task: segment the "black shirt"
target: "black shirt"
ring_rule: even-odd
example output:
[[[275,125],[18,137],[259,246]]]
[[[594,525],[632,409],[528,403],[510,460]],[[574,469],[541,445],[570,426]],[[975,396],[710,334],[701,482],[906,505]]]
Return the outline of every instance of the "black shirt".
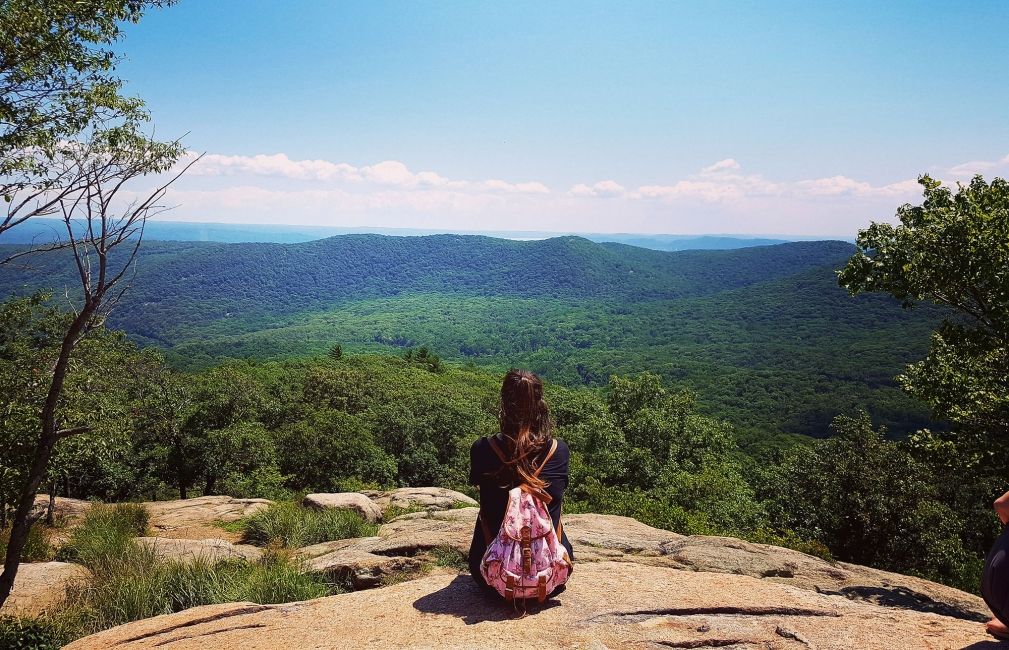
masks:
[[[475,441],[471,448],[469,484],[479,486],[480,516],[486,524],[492,536],[497,534],[503,520],[508,499],[508,492],[514,485],[500,485],[501,480],[497,475],[503,464],[492,448],[487,437]],[[553,498],[547,507],[556,531],[560,523],[563,495],[568,483],[569,449],[564,441],[557,439],[558,445],[554,454],[540,472],[539,477],[547,483],[546,492]],[[474,579],[482,583],[479,568],[486,546],[481,523],[477,520],[469,554],[469,563]],[[574,559],[573,548],[562,530],[562,544],[566,547],[570,559]],[[503,452],[507,453],[507,443],[498,438],[496,442]],[[538,465],[550,450],[547,446],[534,465]]]

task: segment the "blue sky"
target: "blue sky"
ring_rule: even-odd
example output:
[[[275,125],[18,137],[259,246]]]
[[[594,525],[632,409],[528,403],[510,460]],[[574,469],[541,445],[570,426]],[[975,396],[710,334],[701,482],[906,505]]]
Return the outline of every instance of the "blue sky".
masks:
[[[896,206],[919,195],[914,179],[926,171],[951,183],[975,173],[1009,174],[1009,38],[1009,7],[1006,3],[636,2],[269,2],[257,0],[182,0],[176,7],[154,12],[126,32],[120,73],[151,108],[159,136],[182,136],[190,149],[209,154],[173,189],[171,219],[438,228],[850,235],[871,220],[891,219]]]

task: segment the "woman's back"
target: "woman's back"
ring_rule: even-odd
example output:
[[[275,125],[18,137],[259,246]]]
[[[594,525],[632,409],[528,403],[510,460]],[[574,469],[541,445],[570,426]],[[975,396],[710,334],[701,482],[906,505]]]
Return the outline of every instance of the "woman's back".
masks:
[[[471,447],[471,461],[469,482],[480,489],[480,515],[476,524],[470,549],[469,562],[473,577],[479,584],[485,584],[480,572],[480,566],[487,546],[500,529],[508,503],[508,491],[520,485],[545,503],[560,541],[566,549],[569,560],[573,558],[573,549],[563,532],[561,514],[564,492],[568,484],[569,449],[564,442],[553,438],[549,410],[543,398],[543,383],[531,372],[512,369],[506,375],[502,386],[499,419],[501,431],[497,436],[480,438]]]

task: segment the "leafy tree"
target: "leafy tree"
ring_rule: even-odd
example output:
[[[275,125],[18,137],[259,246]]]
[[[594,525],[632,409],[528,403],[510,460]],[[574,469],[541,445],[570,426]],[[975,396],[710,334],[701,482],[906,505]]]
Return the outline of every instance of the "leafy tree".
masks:
[[[204,443],[202,458],[205,475],[204,494],[211,495],[220,493],[242,497],[273,496],[283,480],[277,465],[277,453],[273,438],[260,422],[243,421],[218,429],[208,430]]]
[[[343,349],[341,344],[334,344],[330,349],[328,354],[331,359],[338,361],[343,358]]]
[[[404,354],[404,359],[411,364],[424,368],[433,373],[441,373],[444,369],[440,357],[430,351],[425,345],[416,350],[410,349]]]
[[[134,441],[131,459],[138,479],[137,492],[149,494],[153,500],[160,494],[160,485],[166,483],[174,486],[182,499],[187,498],[187,489],[193,480],[188,455],[190,450],[185,424],[192,415],[194,408],[191,379],[167,368],[162,354],[147,348],[133,368],[134,393],[132,397],[134,412]]]
[[[171,4],[171,0],[55,0],[42,4],[28,0],[5,0],[0,7],[0,192],[9,208],[0,220],[0,233],[35,217],[59,212],[60,203],[90,185],[88,166],[81,161],[81,150],[98,152],[122,147],[126,142],[153,144],[141,132],[149,117],[141,100],[122,95],[122,82],[114,74],[117,58],[111,47],[120,36],[123,22],[137,22],[149,7]]]
[[[834,420],[832,438],[793,450],[761,489],[770,502],[773,520],[805,537],[822,541],[838,559],[897,571],[910,572],[970,589],[976,577],[973,571],[979,568],[963,546],[960,536],[965,522],[942,502],[928,467],[916,459],[904,443],[886,440],[885,429],[874,429],[869,415],[863,411],[856,417],[839,416]]]
[[[948,418],[961,427],[983,430],[1002,438],[1009,433],[1009,182],[996,177],[989,185],[979,175],[955,192],[926,175],[918,179],[925,191],[922,205],[902,205],[896,212],[901,225],[875,223],[858,234],[858,250],[839,274],[839,282],[853,294],[878,291],[890,293],[909,308],[920,302],[930,302],[950,309],[950,314],[934,334],[927,358],[910,366],[899,381],[909,393],[929,405],[938,418]]]
[[[31,450],[32,461],[21,486],[0,581],[0,607],[6,601],[17,574],[20,558],[31,524],[29,514],[57,443],[63,438],[88,431],[90,426],[61,421],[59,407],[76,347],[98,327],[122,294],[122,281],[135,258],[142,233],[142,225],[175,177],[143,198],[124,206],[115,197],[131,179],[170,169],[183,152],[180,143],[155,142],[140,130],[146,117],[140,101],[119,96],[120,83],[113,77],[114,57],[108,47],[119,35],[119,22],[138,19],[151,4],[142,0],[61,0],[43,5],[25,0],[11,0],[0,5],[0,191],[8,208],[0,221],[0,232],[16,227],[32,217],[56,213],[62,215],[67,238],[43,249],[70,248],[80,282],[80,300],[64,331],[57,356],[45,374],[46,398],[41,404],[37,436]],[[27,255],[31,250],[8,255],[7,261]]]
[[[358,416],[335,410],[320,410],[312,413],[304,419],[281,428],[277,433],[277,445],[282,452],[280,456],[281,471],[288,476],[287,485],[296,490],[308,489],[322,491],[339,490],[347,482],[356,480],[381,486],[393,484],[396,474],[396,461],[378,446],[366,422]]]

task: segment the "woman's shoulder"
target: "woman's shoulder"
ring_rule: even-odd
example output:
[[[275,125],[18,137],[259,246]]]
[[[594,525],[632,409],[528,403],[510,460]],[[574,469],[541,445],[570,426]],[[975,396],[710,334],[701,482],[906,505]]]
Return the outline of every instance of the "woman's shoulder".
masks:
[[[552,439],[557,443],[555,454],[565,454],[565,455],[569,453],[569,448],[566,442],[562,439],[556,437]]]

